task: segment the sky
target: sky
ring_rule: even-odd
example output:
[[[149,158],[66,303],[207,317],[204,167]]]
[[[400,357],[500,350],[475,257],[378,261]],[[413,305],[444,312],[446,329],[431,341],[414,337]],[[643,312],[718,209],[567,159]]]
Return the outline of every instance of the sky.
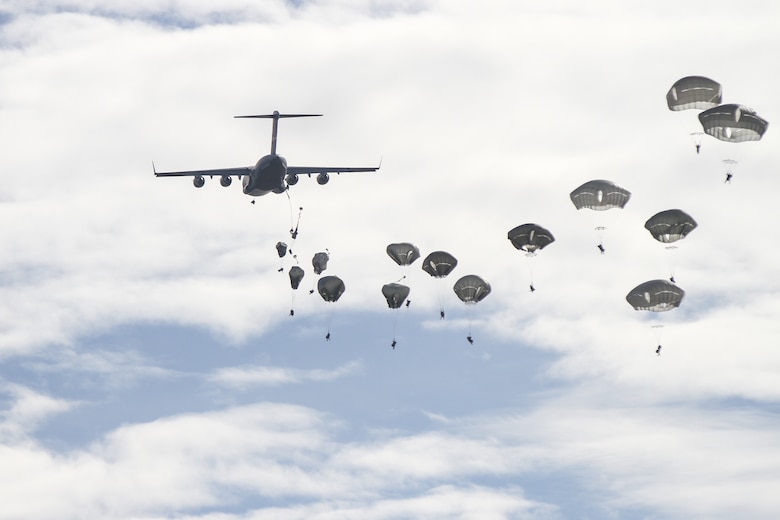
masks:
[[[368,0],[177,0],[1,0],[0,5],[0,244],[0,519],[260,520],[265,519],[774,519],[780,509],[780,298],[776,124],[780,110],[777,62],[779,6],[754,0],[701,2]],[[305,177],[287,193],[251,198],[210,178],[200,190],[186,178],[154,178],[152,163],[161,171],[251,166],[270,149],[271,122],[232,116],[274,112],[324,114],[322,118],[280,120],[277,151],[295,166],[377,166],[378,173],[333,175],[326,186]],[[690,134],[701,130],[696,111],[671,112],[664,95],[678,78],[707,75],[723,86],[723,102],[749,106],[770,123],[762,141],[733,144],[704,136],[699,155]],[[686,294],[679,308],[661,313],[634,310],[624,299],[633,286],[672,275]],[[443,280],[392,262],[384,249],[393,242],[412,242],[423,255],[443,249],[459,259],[456,269]],[[599,212],[575,209],[568,193],[592,178],[611,180],[633,194],[625,208]],[[670,250],[650,236],[643,222],[665,209],[683,209],[699,226]],[[556,241],[531,258],[511,246],[506,232],[526,222],[551,230]],[[347,291],[333,304],[319,298],[310,257],[322,250],[331,254],[325,274],[342,277]],[[473,273],[489,281],[493,292],[474,306],[460,302],[451,288],[457,279]],[[388,309],[380,288],[393,281],[410,286],[409,307]],[[297,263],[307,271],[299,289],[293,292],[285,271]],[[280,259],[274,246],[286,241],[293,252]],[[726,160],[734,161],[732,182],[725,183]]]

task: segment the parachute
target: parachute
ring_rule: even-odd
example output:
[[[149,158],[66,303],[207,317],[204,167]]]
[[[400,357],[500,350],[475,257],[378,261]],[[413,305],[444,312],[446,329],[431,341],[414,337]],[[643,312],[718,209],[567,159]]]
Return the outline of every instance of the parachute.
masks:
[[[389,256],[399,265],[404,266],[408,266],[421,256],[417,247],[410,243],[392,243],[387,246],[386,251]]]
[[[529,254],[533,254],[538,250],[542,249],[551,243],[555,241],[555,239],[550,231],[536,224],[528,223],[516,227],[508,232],[508,238],[516,249],[524,251]]]
[[[704,132],[692,132],[689,134],[694,143],[697,154],[699,154],[700,153],[702,138],[705,135]]]
[[[659,212],[646,221],[644,226],[657,241],[664,243],[673,243],[683,238],[694,229],[697,227],[697,223],[690,215],[679,209],[672,209]]]
[[[634,288],[627,294],[626,299],[631,306],[636,310],[646,310],[656,312],[661,312],[668,311],[679,306],[684,297],[685,293],[680,287],[669,281],[659,279],[646,282]],[[655,324],[651,326],[656,333],[657,347],[655,351],[658,356],[661,352],[661,333],[663,326],[659,324]]]
[[[390,309],[399,309],[407,299],[411,289],[405,285],[397,283],[390,283],[384,285],[382,288],[382,293],[384,296]],[[397,343],[396,338],[397,314],[394,313],[393,334],[393,339],[391,343],[392,348],[394,349]]]
[[[294,290],[298,289],[300,283],[304,276],[304,271],[300,266],[295,265],[290,268],[289,272],[289,276],[292,289]]]
[[[279,258],[283,258],[287,253],[287,251],[288,247],[286,243],[279,241],[281,242],[277,242],[276,247],[275,245]]]
[[[698,116],[703,128],[704,132],[720,140],[728,142],[736,142],[757,141],[761,139],[767,128],[768,122],[757,115],[755,111],[745,106],[737,104],[726,104],[711,108],[702,112]]]
[[[322,298],[327,302],[337,302],[346,289],[343,281],[337,276],[326,276],[319,279],[317,285],[318,291]]]
[[[454,284],[453,289],[458,298],[469,306],[473,305],[483,300],[491,292],[491,288],[490,284],[480,277],[476,275],[467,275],[462,277]],[[473,345],[473,340],[471,330],[472,326],[470,317],[467,341]]]
[[[721,162],[725,165],[725,178],[724,183],[730,183],[734,173],[734,169],[738,161],[731,159],[725,159]]]
[[[289,315],[294,317],[294,312],[295,290],[297,290],[305,274],[303,269],[297,265],[295,265],[290,268],[289,273],[288,273],[292,290],[293,290],[291,298],[291,307]]]
[[[314,270],[315,274],[319,275],[327,268],[327,264],[329,260],[329,256],[327,252],[319,252],[314,255],[312,259],[312,263]]]
[[[468,304],[474,304],[484,299],[491,292],[491,288],[490,284],[480,277],[476,275],[466,275],[461,278],[454,284],[453,289],[460,300]]]
[[[690,215],[679,209],[671,209],[657,213],[646,221],[645,227],[657,241],[667,244],[673,243],[686,237],[691,231],[697,227],[697,223]],[[671,264],[670,268],[671,274],[669,280],[675,283],[674,254],[670,256]],[[677,245],[670,245],[665,247],[671,253],[676,253]]]
[[[536,224],[528,223],[516,227],[509,231],[507,236],[515,248],[526,252],[526,256],[529,257],[530,285],[529,285],[531,292],[535,291],[533,280],[533,269],[532,262],[537,251],[542,249],[551,243],[555,241],[555,239],[550,231]]]
[[[639,285],[633,289],[627,294],[626,299],[629,304],[633,306],[635,310],[647,310],[655,312],[661,312],[670,310],[679,306],[684,297],[685,293],[682,289],[673,283],[666,280],[657,279],[649,281]]]
[[[397,283],[390,283],[384,285],[382,288],[382,293],[386,299],[389,308],[393,309],[397,309],[401,307],[408,296],[410,292],[410,288],[405,285]]]
[[[424,260],[422,267],[423,270],[435,278],[445,278],[457,265],[457,259],[449,253],[442,251],[434,251],[428,255]]]
[[[345,284],[338,276],[324,276],[318,280],[317,287],[320,295],[324,301],[332,303],[337,302],[345,290]],[[330,318],[329,316],[327,332],[325,337],[326,341],[329,341],[331,336],[330,329]]]
[[[714,107],[721,103],[722,95],[722,86],[717,82],[704,76],[689,76],[680,79],[673,84],[666,96],[668,108],[673,111],[679,111],[691,109],[698,109],[702,110]]]
[[[591,180],[578,187],[570,193],[570,197],[575,206],[579,210],[585,208],[601,211],[616,208],[623,208],[630,198],[631,194],[629,191],[607,180]]]
[[[422,269],[434,278],[443,279],[457,266],[457,259],[452,255],[444,251],[435,251],[426,256],[423,262]],[[443,303],[444,296],[440,287],[438,298],[440,306],[440,318],[444,319],[445,315]]]
[[[631,193],[627,190],[607,180],[591,180],[581,185],[570,193],[570,197],[577,210],[586,208],[598,211],[603,211],[616,208],[623,208],[630,199]],[[599,233],[599,243],[597,246],[600,252],[604,255],[605,251],[603,244],[603,233],[606,228],[602,225],[595,228]]]

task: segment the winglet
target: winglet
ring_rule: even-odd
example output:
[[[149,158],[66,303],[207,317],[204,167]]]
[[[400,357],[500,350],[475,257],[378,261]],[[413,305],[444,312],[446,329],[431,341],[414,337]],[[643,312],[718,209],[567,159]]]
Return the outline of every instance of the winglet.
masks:
[[[155,166],[153,161],[152,160],[153,171],[155,176],[157,176],[157,174]]]

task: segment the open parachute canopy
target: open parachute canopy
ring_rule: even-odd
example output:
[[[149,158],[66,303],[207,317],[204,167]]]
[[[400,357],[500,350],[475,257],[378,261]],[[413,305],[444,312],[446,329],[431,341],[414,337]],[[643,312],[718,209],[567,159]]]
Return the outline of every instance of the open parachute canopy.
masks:
[[[711,108],[702,112],[698,116],[703,128],[704,132],[720,140],[728,142],[737,142],[756,141],[760,140],[767,129],[768,122],[756,114],[754,110],[740,104],[726,104]]]
[[[314,269],[315,274],[319,275],[320,274],[327,269],[327,264],[329,260],[329,255],[325,252],[318,252],[313,256],[312,261],[312,265]]]
[[[649,281],[641,284],[630,291],[626,297],[626,301],[633,306],[635,310],[646,310],[657,312],[667,311],[679,306],[685,294],[683,290],[672,282],[665,280],[659,279]]]
[[[555,239],[550,231],[536,224],[528,223],[516,227],[508,232],[508,238],[516,249],[532,254],[542,249],[551,243],[555,241]]]
[[[423,262],[422,269],[434,278],[445,278],[457,265],[457,259],[452,255],[444,251],[434,251],[425,258]]]
[[[722,86],[717,82],[704,76],[689,76],[680,79],[673,84],[666,96],[667,103],[670,110],[677,111],[692,109],[697,109],[702,110],[714,107],[721,103],[722,95]]]
[[[383,285],[382,289],[382,293],[386,299],[388,306],[392,309],[397,309],[402,306],[402,305],[407,298],[410,292],[410,288],[405,285],[397,283],[391,283]]]
[[[300,266],[295,265],[290,268],[289,272],[289,276],[292,289],[297,290],[304,276],[304,271]]]
[[[386,249],[387,254],[399,265],[403,266],[407,266],[411,264],[420,257],[419,249],[411,243],[407,243],[393,243],[388,245]]]
[[[319,279],[317,284],[319,295],[327,302],[337,302],[345,290],[345,286],[343,281],[337,276],[326,276]]]
[[[491,288],[490,284],[480,277],[476,275],[466,275],[461,278],[454,284],[453,289],[460,300],[468,304],[476,303],[484,299],[491,292]]]
[[[287,244],[284,242],[279,241],[281,242],[277,242],[276,246],[275,246],[279,257],[281,258],[285,256],[287,252],[288,248]]]
[[[578,187],[570,193],[570,197],[575,206],[578,210],[585,208],[596,210],[606,210],[614,208],[623,208],[630,198],[631,194],[629,191],[607,180],[591,180]]]
[[[651,234],[654,238],[660,242],[667,243],[675,242],[683,238],[694,229],[697,227],[697,223],[690,215],[679,209],[672,209],[659,212],[646,221],[645,227]]]

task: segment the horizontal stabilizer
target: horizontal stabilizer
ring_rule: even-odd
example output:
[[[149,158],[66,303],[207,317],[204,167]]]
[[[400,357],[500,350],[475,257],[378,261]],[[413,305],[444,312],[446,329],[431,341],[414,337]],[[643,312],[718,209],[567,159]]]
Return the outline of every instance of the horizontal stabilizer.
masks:
[[[256,115],[248,115],[234,116],[234,118],[267,118],[272,119],[285,118],[308,117],[318,117],[324,114],[281,114],[277,112],[272,113],[274,114]]]

